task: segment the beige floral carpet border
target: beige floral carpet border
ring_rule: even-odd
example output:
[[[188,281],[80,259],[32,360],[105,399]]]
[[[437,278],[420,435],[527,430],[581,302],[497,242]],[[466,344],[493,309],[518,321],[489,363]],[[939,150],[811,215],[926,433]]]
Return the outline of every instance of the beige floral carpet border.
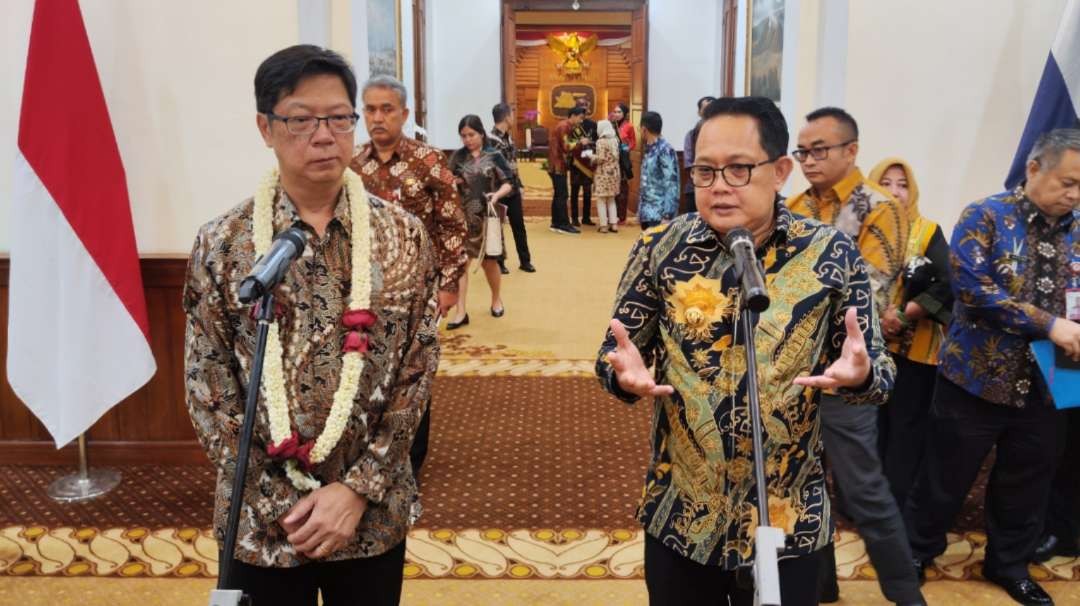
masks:
[[[416,529],[409,533],[404,577],[410,579],[643,579],[643,534],[641,530],[582,530]],[[217,544],[208,529],[172,528],[152,530],[145,528],[46,528],[39,526],[10,526],[0,530],[0,576],[54,576],[207,578],[217,576]],[[948,549],[928,572],[928,580],[966,580],[980,577],[986,538],[981,532],[969,532],[962,535],[950,533]],[[858,535],[842,530],[837,535],[837,576],[843,580],[872,580],[877,578]],[[1029,567],[1034,578],[1041,581],[1080,581],[1080,558],[1057,557],[1043,565]]]

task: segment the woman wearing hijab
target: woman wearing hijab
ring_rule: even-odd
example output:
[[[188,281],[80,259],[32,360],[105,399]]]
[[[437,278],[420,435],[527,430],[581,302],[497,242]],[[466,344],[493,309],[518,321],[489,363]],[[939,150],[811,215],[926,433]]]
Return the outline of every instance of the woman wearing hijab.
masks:
[[[949,245],[939,225],[920,215],[918,208],[919,191],[911,166],[900,158],[888,158],[878,163],[869,174],[869,180],[879,184],[906,208],[910,224],[906,255],[908,262],[903,273],[898,300],[883,313],[882,327],[897,367],[894,391],[879,415],[879,445],[884,471],[898,506],[902,509],[921,461],[925,433],[938,361],[939,348],[951,316],[953,298],[949,275]]]
[[[617,232],[618,219],[615,198],[620,191],[619,141],[613,124],[607,120],[602,120],[597,125],[597,143],[594,157],[593,197],[597,202],[597,210],[599,218],[599,227],[600,233]]]

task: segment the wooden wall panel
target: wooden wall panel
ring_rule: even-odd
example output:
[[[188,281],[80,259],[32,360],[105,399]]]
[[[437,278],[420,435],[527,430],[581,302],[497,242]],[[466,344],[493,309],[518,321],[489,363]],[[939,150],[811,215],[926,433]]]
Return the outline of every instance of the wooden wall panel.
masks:
[[[142,462],[191,462],[206,461],[195,437],[185,404],[183,349],[185,322],[181,299],[187,256],[149,256],[140,261],[150,324],[151,344],[158,371],[148,383],[114,407],[93,425],[87,434],[93,459],[103,463]],[[9,260],[0,258],[0,354],[4,361],[0,375],[0,463],[55,463],[75,461],[74,449],[55,450],[48,432],[12,391],[6,375]]]

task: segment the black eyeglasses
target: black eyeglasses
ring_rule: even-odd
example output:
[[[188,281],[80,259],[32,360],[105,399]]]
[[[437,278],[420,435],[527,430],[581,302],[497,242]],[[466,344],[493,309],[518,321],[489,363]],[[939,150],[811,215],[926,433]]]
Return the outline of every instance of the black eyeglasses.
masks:
[[[754,164],[737,163],[729,164],[723,167],[716,167],[695,164],[689,167],[689,173],[691,181],[695,187],[706,188],[712,186],[715,182],[717,173],[721,174],[724,181],[731,187],[742,187],[748,184],[751,179],[753,169],[776,161],[776,159],[770,159]]]
[[[350,133],[355,130],[359,115],[355,113],[349,114],[333,115],[320,117],[316,116],[299,116],[287,117],[278,115],[268,111],[265,115],[270,120],[278,120],[284,123],[288,132],[294,135],[310,135],[317,131],[320,123],[325,121],[332,132],[339,133]]]
[[[797,149],[790,154],[800,163],[805,161],[808,156],[812,156],[815,160],[824,160],[828,157],[828,153],[830,149],[842,147],[857,142],[857,139],[851,139],[844,142],[827,146],[815,146],[808,149]]]

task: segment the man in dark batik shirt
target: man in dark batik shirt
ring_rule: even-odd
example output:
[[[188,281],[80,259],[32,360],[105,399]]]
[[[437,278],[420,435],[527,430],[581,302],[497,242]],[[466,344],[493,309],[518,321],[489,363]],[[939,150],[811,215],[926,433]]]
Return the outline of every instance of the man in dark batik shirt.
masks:
[[[895,368],[882,339],[867,268],[851,238],[832,227],[791,213],[776,197],[794,166],[786,154],[788,135],[785,120],[773,101],[760,97],[718,99],[705,110],[691,175],[697,189],[697,211],[644,231],[632,251],[617,291],[611,327],[600,349],[596,370],[606,390],[626,402],[654,396],[651,458],[638,515],[645,529],[645,578],[651,604],[683,604],[753,603],[753,591],[740,572],[755,562],[754,541],[758,521],[747,392],[746,339],[735,331],[740,289],[723,235],[740,226],[752,232],[772,302],[768,310],[756,316],[755,334],[764,436],[763,451],[770,526],[782,529],[788,541],[779,565],[781,598],[785,606],[816,605],[820,550],[832,541],[834,526],[824,479],[819,402],[821,389],[836,390],[850,406],[881,404],[891,389]]]
[[[1080,201],[1080,129],[1061,129],[1042,136],[1029,154],[1025,182],[1013,190],[997,194],[967,206],[954,230],[951,243],[952,284],[956,299],[952,323],[943,345],[923,466],[904,512],[913,554],[921,567],[946,549],[946,533],[955,518],[987,454],[996,445],[997,453],[986,496],[987,544],[983,576],[1005,589],[1011,597],[1024,604],[1052,604],[1051,598],[1030,577],[1027,564],[1038,544],[1054,469],[1063,446],[1066,423],[1062,413],[1055,409],[1028,347],[1032,340],[1049,339],[1074,359],[1080,359],[1080,324],[1065,317],[1067,296],[1080,296],[1080,256],[1080,220],[1076,209]]]

